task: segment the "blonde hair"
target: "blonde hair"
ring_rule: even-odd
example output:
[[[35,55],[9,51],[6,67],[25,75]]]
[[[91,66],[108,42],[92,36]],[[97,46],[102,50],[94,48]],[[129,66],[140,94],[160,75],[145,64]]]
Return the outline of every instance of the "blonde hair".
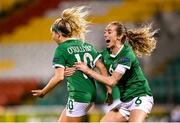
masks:
[[[115,22],[117,21],[110,23],[111,24],[116,26],[117,36],[119,36],[123,35],[122,40],[121,42],[123,43],[127,40],[131,46],[133,50],[138,57],[140,57],[144,55],[151,55],[151,54],[154,50],[156,47],[157,40],[156,39],[154,36],[154,34],[158,31],[157,29],[155,30],[152,29],[152,24],[147,25],[140,28],[139,28],[132,30],[127,30],[127,29],[124,25],[119,22]]]
[[[74,7],[66,9],[62,12],[61,17],[56,20],[53,24],[51,28],[51,30],[61,33],[64,37],[80,37],[82,34],[87,32],[87,28],[89,23],[91,23],[84,19],[88,14],[89,13],[86,9],[86,11],[82,11],[87,7],[85,6],[82,6],[78,7]]]

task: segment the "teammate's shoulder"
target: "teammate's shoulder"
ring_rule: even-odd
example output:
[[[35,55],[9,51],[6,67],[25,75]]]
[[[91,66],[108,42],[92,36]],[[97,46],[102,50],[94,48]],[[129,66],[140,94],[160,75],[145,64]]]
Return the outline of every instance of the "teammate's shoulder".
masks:
[[[64,52],[67,48],[67,46],[65,45],[58,45],[55,50],[57,51],[55,52]]]
[[[62,44],[63,45],[60,44],[55,48],[57,49],[61,49],[65,46]]]
[[[130,45],[128,45],[130,44],[126,42],[126,44],[125,42],[122,50],[121,53],[125,54],[123,53],[128,54],[132,52],[133,52],[133,51]]]

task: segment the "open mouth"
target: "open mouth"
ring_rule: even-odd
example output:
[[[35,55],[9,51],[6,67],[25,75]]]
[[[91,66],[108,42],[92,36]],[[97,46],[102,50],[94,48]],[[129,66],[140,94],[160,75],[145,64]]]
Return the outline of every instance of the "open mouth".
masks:
[[[106,40],[106,43],[109,43],[110,41],[111,40]]]

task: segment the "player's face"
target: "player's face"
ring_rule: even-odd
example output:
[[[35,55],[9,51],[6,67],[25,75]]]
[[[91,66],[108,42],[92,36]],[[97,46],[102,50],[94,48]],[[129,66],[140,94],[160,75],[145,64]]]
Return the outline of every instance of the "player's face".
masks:
[[[104,38],[106,42],[107,48],[114,48],[116,45],[117,40],[118,36],[117,38],[116,26],[114,25],[109,24],[105,29],[104,34]]]

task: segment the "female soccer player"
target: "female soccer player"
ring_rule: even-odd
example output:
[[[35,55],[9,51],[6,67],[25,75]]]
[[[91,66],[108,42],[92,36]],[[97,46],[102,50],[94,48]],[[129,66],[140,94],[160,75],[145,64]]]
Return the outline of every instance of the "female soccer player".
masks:
[[[62,17],[58,18],[52,25],[51,30],[52,35],[52,39],[57,42],[58,46],[55,51],[53,62],[53,66],[55,69],[55,73],[46,86],[41,90],[32,90],[33,96],[42,97],[44,96],[51,90],[60,82],[64,79],[64,71],[66,66],[71,67],[75,66],[75,62],[85,62],[88,66],[92,68],[97,67],[102,75],[106,75],[107,73],[105,66],[98,60],[100,56],[93,47],[93,46],[89,44],[84,42],[80,38],[76,38],[82,36],[86,31],[88,22],[85,19],[85,17],[88,13],[88,11],[83,11],[85,7],[75,7],[67,9],[62,12]],[[73,75],[67,78],[68,80],[67,84],[69,95],[67,105],[61,115],[59,119],[60,122],[78,122],[85,121],[85,117],[88,111],[93,104],[96,96],[96,91],[95,84],[93,79],[87,76],[80,71],[76,71]]]
[[[156,30],[153,31],[150,25],[140,28],[133,30],[127,30],[125,26],[118,22],[111,22],[106,28],[104,34],[105,40],[107,45],[107,49],[105,49],[102,55],[104,63],[105,63],[107,68],[111,74],[111,76],[104,76],[99,74],[86,66],[84,63],[80,62],[76,63],[76,68],[91,76],[100,82],[101,82],[110,86],[117,85],[119,89],[121,97],[121,104],[117,107],[112,110],[103,117],[101,121],[104,122],[123,122],[127,121],[132,122],[144,122],[147,115],[151,111],[153,104],[153,100],[152,93],[147,80],[144,75],[140,67],[138,60],[136,56],[149,55],[152,53],[156,46],[156,40],[153,35],[158,31]]]

